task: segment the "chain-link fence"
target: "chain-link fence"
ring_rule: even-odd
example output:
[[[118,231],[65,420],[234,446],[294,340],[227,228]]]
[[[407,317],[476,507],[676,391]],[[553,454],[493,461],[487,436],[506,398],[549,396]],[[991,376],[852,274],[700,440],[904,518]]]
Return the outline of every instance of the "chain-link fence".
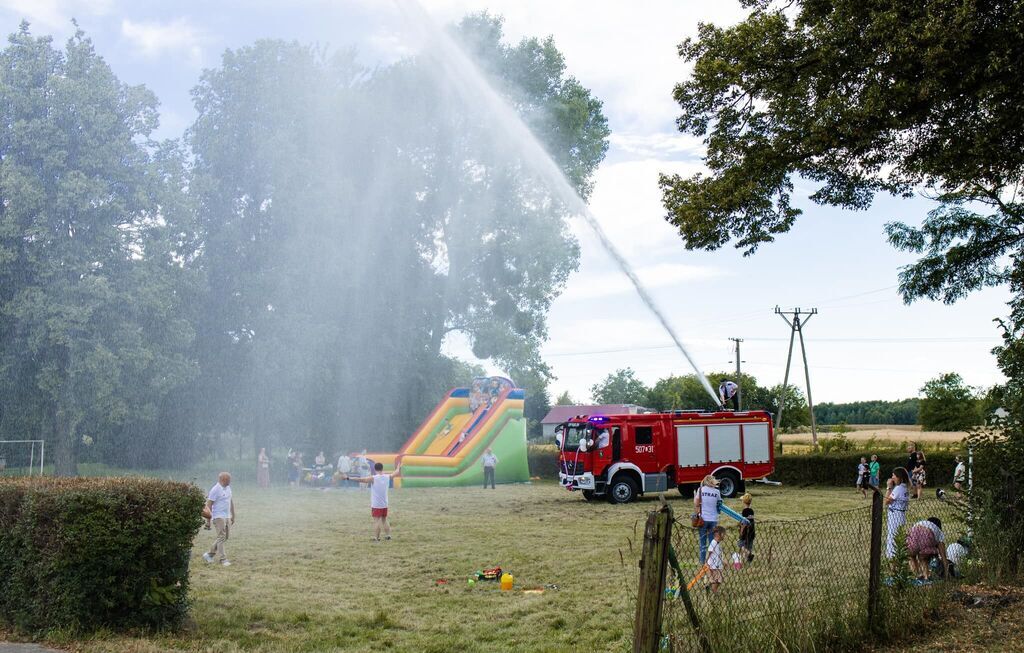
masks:
[[[872,584],[872,505],[801,520],[759,519],[747,529],[723,514],[718,533],[707,525],[700,529],[692,526],[688,515],[679,515],[672,525],[671,552],[663,594],[661,650],[686,651],[803,650],[827,648],[857,640],[889,627],[883,621],[906,617],[907,606],[918,605],[917,597],[932,599],[936,589],[948,587],[952,578],[943,581],[945,567],[936,561],[926,570],[933,553],[951,546],[951,559],[960,564],[966,548],[956,542],[966,535],[965,507],[954,495],[943,500],[932,498],[912,499],[906,513],[890,512],[879,504],[880,522],[875,525],[877,577]],[[942,541],[932,552],[932,527],[915,531],[914,526],[931,517],[941,522]],[[908,556],[919,553],[921,565],[912,572]],[[902,593],[898,611],[888,598],[898,589]],[[916,580],[918,576],[929,575],[929,583]]]

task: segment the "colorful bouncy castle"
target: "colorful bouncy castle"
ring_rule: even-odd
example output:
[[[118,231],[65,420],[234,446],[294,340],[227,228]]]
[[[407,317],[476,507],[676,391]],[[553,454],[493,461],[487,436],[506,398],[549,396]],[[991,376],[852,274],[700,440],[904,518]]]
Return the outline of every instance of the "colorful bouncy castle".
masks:
[[[524,392],[505,377],[483,377],[474,379],[470,387],[452,389],[438,404],[397,453],[366,453],[368,458],[384,464],[386,470],[392,470],[397,462],[401,461],[400,475],[393,480],[396,487],[465,486],[482,485],[483,473],[481,458],[489,447],[499,461],[496,467],[496,483],[527,482],[529,478],[524,410]]]

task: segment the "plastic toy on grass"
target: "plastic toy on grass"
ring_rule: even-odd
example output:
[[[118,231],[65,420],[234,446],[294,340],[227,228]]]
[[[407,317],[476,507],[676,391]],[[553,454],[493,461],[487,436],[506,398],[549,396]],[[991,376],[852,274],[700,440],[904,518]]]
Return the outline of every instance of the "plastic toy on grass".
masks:
[[[732,509],[727,506],[724,503],[720,505],[720,511],[733,519],[741,524],[749,524],[749,520],[744,517]]]

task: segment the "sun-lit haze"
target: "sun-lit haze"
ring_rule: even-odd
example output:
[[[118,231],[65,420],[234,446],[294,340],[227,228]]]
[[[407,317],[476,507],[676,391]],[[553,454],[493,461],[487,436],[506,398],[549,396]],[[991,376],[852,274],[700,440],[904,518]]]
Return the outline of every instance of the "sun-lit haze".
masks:
[[[422,3],[437,22],[448,23],[471,11],[487,10],[504,16],[507,38],[552,35],[566,59],[568,71],[603,101],[612,132],[609,154],[597,173],[590,208],[705,371],[734,368],[731,337],[743,338],[743,368],[766,386],[782,381],[789,332],[773,308],[819,308],[806,333],[815,401],[846,401],[913,396],[926,380],[946,371],[958,371],[970,385],[991,385],[1001,379],[989,350],[1000,341],[992,318],[1004,313],[1005,291],[982,291],[953,306],[924,302],[905,307],[896,290],[898,269],[913,260],[886,245],[882,226],[891,219],[917,223],[933,205],[927,198],[901,200],[880,196],[869,211],[856,213],[810,205],[799,183],[794,197],[805,213],[792,231],[746,259],[731,247],[715,253],[686,251],[676,233],[663,219],[657,174],[700,171],[701,143],[676,132],[672,86],[688,73],[675,48],[702,21],[729,23],[743,16],[738,3],[670,2],[624,3],[448,0]],[[189,93],[203,68],[216,65],[223,49],[244,46],[261,37],[294,39],[330,48],[356,44],[365,63],[390,62],[410,52],[400,13],[392,3],[372,1],[307,2],[137,3],[124,0],[0,0],[0,16],[8,33],[26,18],[36,31],[63,39],[74,30],[65,17],[73,14],[123,81],[148,85],[161,100],[161,137],[177,137],[195,118]],[[632,367],[648,384],[666,375],[689,373],[689,365],[582,221],[573,225],[582,247],[581,266],[549,314],[549,340],[542,353],[556,374],[552,397],[566,389],[578,400],[588,399],[590,386],[618,367]],[[446,348],[461,357],[472,357],[465,343],[453,339]]]

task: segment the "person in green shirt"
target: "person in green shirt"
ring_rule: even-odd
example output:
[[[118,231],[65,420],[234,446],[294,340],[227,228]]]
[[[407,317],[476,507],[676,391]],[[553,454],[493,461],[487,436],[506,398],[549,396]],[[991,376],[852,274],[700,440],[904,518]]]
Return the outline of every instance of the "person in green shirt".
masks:
[[[877,454],[873,454],[871,457],[871,461],[869,465],[870,485],[877,488],[879,486],[880,476],[880,466]]]

